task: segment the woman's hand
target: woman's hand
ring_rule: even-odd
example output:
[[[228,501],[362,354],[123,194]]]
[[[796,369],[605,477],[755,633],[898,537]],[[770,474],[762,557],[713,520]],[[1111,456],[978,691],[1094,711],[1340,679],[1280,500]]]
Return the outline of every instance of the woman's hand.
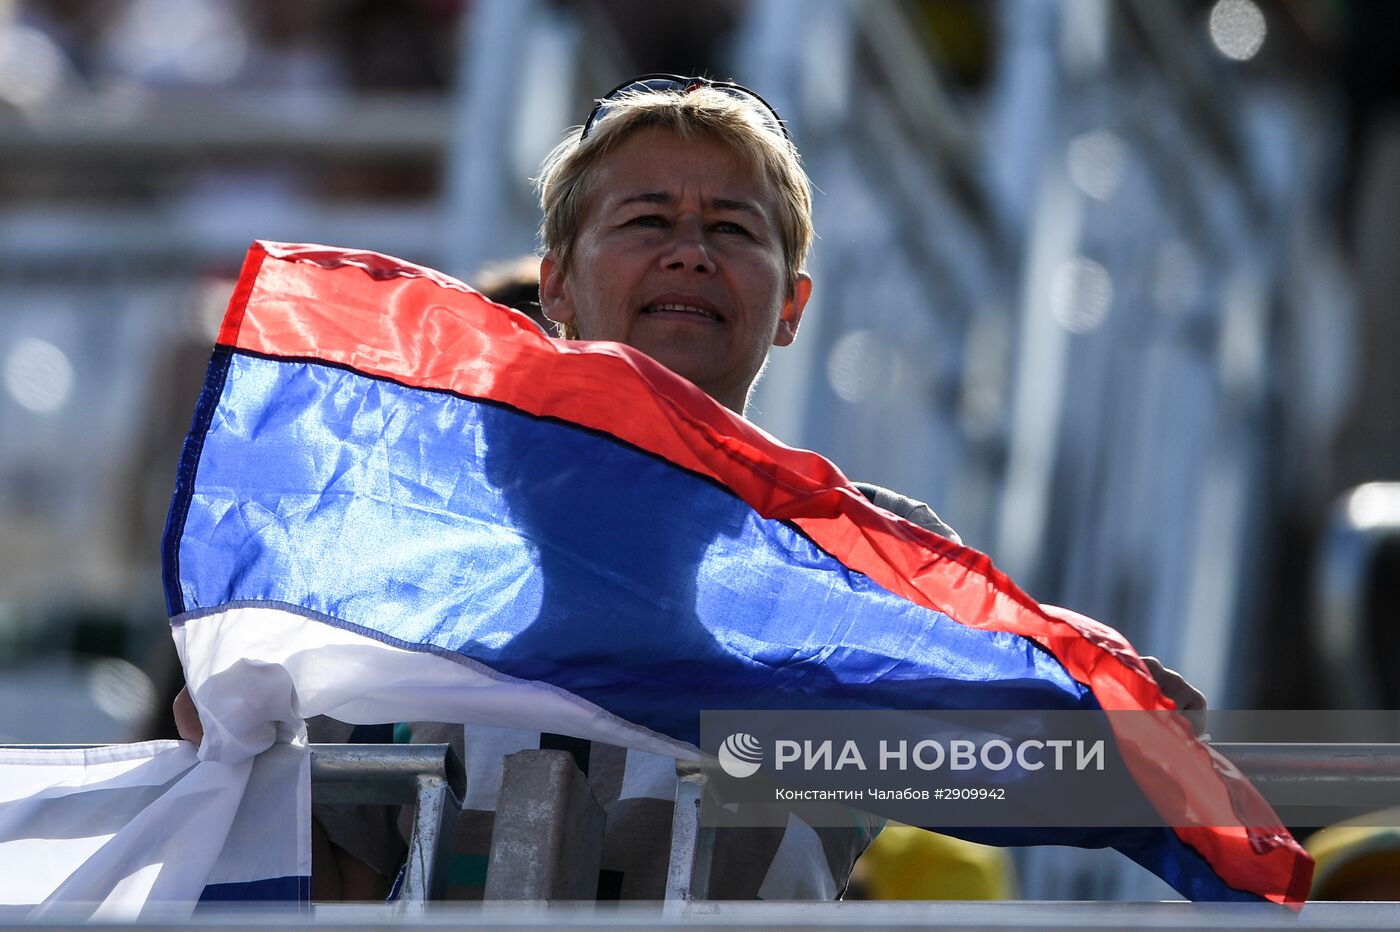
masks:
[[[197,709],[186,687],[182,687],[173,704],[172,708],[177,731],[181,738],[191,742],[197,746],[202,742],[204,731]]]
[[[1207,713],[1207,700],[1203,693],[1197,689],[1178,673],[1167,667],[1159,660],[1152,656],[1144,656],[1143,659],[1157,685],[1164,695],[1173,701],[1190,724],[1196,736],[1200,737],[1206,731]]]

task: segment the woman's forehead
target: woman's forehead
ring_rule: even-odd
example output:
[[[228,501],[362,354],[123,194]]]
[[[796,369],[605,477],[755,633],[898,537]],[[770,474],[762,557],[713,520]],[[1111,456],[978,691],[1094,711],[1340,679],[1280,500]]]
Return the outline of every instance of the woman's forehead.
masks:
[[[771,212],[775,199],[774,187],[762,169],[739,147],[711,134],[684,137],[668,129],[649,127],[633,133],[600,159],[595,177],[594,200],[611,202],[647,197],[654,202],[698,193],[706,199],[721,202],[721,206],[754,205]]]

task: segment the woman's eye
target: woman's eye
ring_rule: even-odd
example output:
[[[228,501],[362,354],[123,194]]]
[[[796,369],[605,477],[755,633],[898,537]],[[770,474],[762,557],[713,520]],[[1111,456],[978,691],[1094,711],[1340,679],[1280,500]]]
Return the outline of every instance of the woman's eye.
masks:
[[[656,227],[664,226],[666,222],[664,218],[659,215],[641,215],[628,221],[629,225]]]
[[[739,235],[747,237],[751,235],[747,229],[741,225],[733,222],[726,221],[718,223],[714,226],[716,232]]]

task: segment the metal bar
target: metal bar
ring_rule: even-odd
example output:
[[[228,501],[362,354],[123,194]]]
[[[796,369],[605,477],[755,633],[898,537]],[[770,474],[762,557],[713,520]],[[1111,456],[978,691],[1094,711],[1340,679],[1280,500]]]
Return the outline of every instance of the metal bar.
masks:
[[[1211,746],[1231,760],[1253,781],[1274,784],[1288,783],[1307,786],[1329,783],[1353,784],[1360,782],[1385,784],[1397,790],[1396,802],[1400,802],[1400,744],[1323,743],[1309,744],[1215,743]]]
[[[446,894],[457,826],[461,811],[460,797],[445,779],[439,776],[421,774],[416,778],[415,813],[400,890],[394,904],[397,914],[404,915],[422,913],[427,902],[444,900]]]
[[[985,192],[975,170],[982,155],[968,119],[955,104],[929,50],[922,48],[917,38],[917,31],[899,6],[885,3],[854,3],[855,22],[874,53],[869,59],[882,73],[884,83],[922,149],[934,154],[933,163],[942,173],[952,198],[966,211],[972,232],[995,251],[1000,242]]]
[[[701,765],[677,761],[678,780],[673,817],[670,858],[664,899],[669,910],[691,901],[708,899],[714,844],[714,827],[702,824],[701,815],[708,777]]]
[[[56,207],[0,210],[0,252],[7,256],[7,276],[20,269],[26,276],[47,270],[54,277],[70,273],[73,264],[103,264],[125,270],[128,276],[133,265],[148,269],[188,271],[190,266],[222,263],[241,255],[259,231],[276,230],[283,239],[310,242],[354,242],[428,263],[442,256],[440,208],[431,204],[398,202],[371,207],[357,206],[282,204],[244,205],[234,216],[222,214],[189,215],[145,208]]]
[[[570,753],[558,750],[525,750],[506,756],[491,842],[489,866],[484,893],[485,900],[579,901],[596,899],[606,826],[606,814]]]
[[[211,159],[294,158],[341,163],[385,159],[436,159],[446,152],[451,130],[451,108],[446,98],[430,95],[360,95],[337,100],[319,96],[298,101],[281,98],[274,105],[260,98],[234,94],[222,96],[163,97],[151,103],[127,106],[104,95],[71,98],[55,108],[34,113],[30,118],[0,117],[0,156],[11,169],[23,166],[46,168],[79,164],[149,166]]]
[[[435,778],[443,781],[459,799],[465,794],[465,770],[460,759],[449,744],[396,745],[364,744],[316,744],[311,746],[311,777],[317,803],[390,804],[410,804],[418,800],[420,778]]]
[[[417,776],[441,776],[458,797],[465,793],[465,769],[450,745],[315,744],[311,746],[311,778],[317,802],[406,804],[417,800]],[[1379,783],[1395,787],[1400,804],[1400,742],[1293,743],[1289,742],[1211,742],[1211,747],[1233,762],[1250,780],[1303,785],[1354,782]],[[699,765],[678,761],[677,769],[691,807],[697,809],[707,774]],[[104,746],[87,743],[0,744],[0,749],[82,750]],[[381,784],[371,789],[354,789],[355,782]]]
[[[510,139],[518,120],[530,105],[517,90],[521,87],[528,26],[539,18],[536,0],[477,0],[462,18],[458,85],[452,116],[452,155],[446,166],[445,182],[448,206],[443,228],[453,273],[467,277],[484,260],[499,256],[501,228],[509,214],[513,177],[507,144],[483,144],[483,140]]]
[[[408,804],[416,802],[420,778],[441,779],[459,799],[465,795],[465,769],[460,758],[449,744],[312,744],[310,748],[310,776],[317,803],[340,804]],[[0,749],[67,750],[86,750],[106,746],[92,743],[29,743],[25,744],[0,744]]]
[[[1298,915],[1273,903],[1219,903],[1064,901],[964,902],[890,901],[798,902],[710,901],[657,909],[654,903],[621,904],[602,914],[594,904],[443,904],[422,920],[406,920],[409,927],[480,927],[566,929],[705,927],[794,929],[871,927],[1012,930],[1037,929],[1290,929],[1394,929],[1400,926],[1400,904],[1392,902],[1312,902]],[[386,906],[337,904],[319,907],[310,924],[303,914],[258,912],[258,923],[358,927],[404,923]],[[163,923],[168,925],[229,927],[229,913],[220,913]],[[27,914],[14,912],[14,917],[22,922]],[[9,917],[0,909],[0,920]]]
[[[1280,821],[1286,825],[1321,827],[1349,819],[1361,824],[1393,826],[1397,823],[1394,807],[1400,804],[1400,744],[1277,744],[1215,743],[1211,746],[1233,762],[1249,779],[1273,808]]]

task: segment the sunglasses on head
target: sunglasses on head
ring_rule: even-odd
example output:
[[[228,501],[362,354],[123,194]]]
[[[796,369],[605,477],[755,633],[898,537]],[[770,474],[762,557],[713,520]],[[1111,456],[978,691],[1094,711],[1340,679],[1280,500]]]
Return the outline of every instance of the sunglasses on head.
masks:
[[[700,76],[687,77],[671,74],[655,73],[635,77],[621,84],[598,99],[584,124],[580,137],[580,141],[586,138],[597,123],[606,117],[610,109],[609,103],[628,93],[668,91],[688,93],[702,87],[715,89],[742,100],[755,101],[761,105],[765,122],[771,129],[781,134],[784,139],[790,139],[786,126],[772,105],[754,91],[737,83],[714,80]]]

